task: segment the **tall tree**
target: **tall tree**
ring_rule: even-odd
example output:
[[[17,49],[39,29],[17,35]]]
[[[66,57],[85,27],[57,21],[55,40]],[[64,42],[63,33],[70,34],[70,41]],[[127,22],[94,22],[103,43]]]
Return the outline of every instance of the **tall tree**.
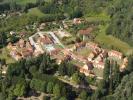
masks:
[[[61,96],[61,92],[59,84],[55,84],[54,88],[53,89],[53,93],[55,97],[60,97]]]
[[[103,79],[107,81],[108,82],[109,82],[110,70],[110,61],[107,59],[106,58],[105,65],[103,73]]]

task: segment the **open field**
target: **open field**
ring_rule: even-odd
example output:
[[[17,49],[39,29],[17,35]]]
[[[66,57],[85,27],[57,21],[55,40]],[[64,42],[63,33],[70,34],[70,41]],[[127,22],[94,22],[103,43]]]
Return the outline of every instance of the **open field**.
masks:
[[[18,4],[23,5],[27,4],[28,3],[36,3],[37,0],[13,0],[14,1]],[[12,0],[5,0],[2,2],[11,2]]]
[[[96,15],[90,15],[92,16],[88,15],[90,16],[85,16],[85,19],[90,22],[103,21],[109,21],[110,19],[110,17],[104,12]]]
[[[2,48],[4,49],[1,49],[0,57],[1,59],[5,59],[7,63],[7,64],[15,62],[15,61],[9,54],[9,50],[8,52],[7,48]]]
[[[23,5],[27,4],[28,3],[36,3],[37,0],[15,0],[16,2],[17,3]]]
[[[103,25],[99,26],[100,30],[97,35],[95,39],[95,41],[100,43],[100,44],[105,46],[105,47],[109,48],[113,46],[113,47],[118,49],[124,53],[126,54],[124,55],[128,55],[132,53],[133,51],[133,47],[130,46],[126,43],[110,35],[106,35],[105,32],[105,31],[107,27],[107,25],[105,26],[101,26]]]
[[[80,49],[80,50],[73,52],[77,55],[81,55],[85,57],[89,57],[88,56],[91,52],[91,50],[86,47],[83,48]]]
[[[103,70],[102,69],[94,68],[93,70],[96,75],[96,76],[101,77],[103,77]]]
[[[27,15],[32,16],[43,17],[44,16],[44,12],[43,14],[38,8],[33,8],[29,10],[27,14]]]

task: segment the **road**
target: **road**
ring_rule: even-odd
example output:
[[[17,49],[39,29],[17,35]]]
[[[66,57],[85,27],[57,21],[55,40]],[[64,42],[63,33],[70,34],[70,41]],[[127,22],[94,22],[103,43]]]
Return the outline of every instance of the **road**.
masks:
[[[85,89],[89,89],[96,90],[98,88],[96,86],[90,85],[87,87],[83,85],[78,85],[71,82],[69,81],[71,80],[67,80],[63,78],[59,77],[58,78],[59,80],[72,86],[72,87]]]

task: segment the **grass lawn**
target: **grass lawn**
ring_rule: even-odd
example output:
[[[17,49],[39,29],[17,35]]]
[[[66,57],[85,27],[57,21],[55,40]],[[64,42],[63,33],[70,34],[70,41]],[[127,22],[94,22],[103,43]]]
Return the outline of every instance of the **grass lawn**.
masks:
[[[108,15],[104,12],[96,15],[89,16],[91,15],[85,17],[86,20],[90,22],[91,22],[95,21],[93,22],[98,21],[109,21],[110,19]]]
[[[85,57],[89,57],[88,56],[91,52],[91,50],[86,47],[84,48],[83,48],[75,52],[74,53],[78,55],[81,55]]]
[[[24,4],[31,3],[36,3],[37,0],[15,0],[17,4],[26,5]]]
[[[76,65],[83,67],[81,66],[84,66],[84,63],[78,61],[73,59],[74,60],[69,61],[73,64]]]
[[[121,49],[119,50],[121,51],[126,55],[128,55],[132,53],[133,51],[133,47],[130,46],[126,43],[122,41],[117,38],[114,37],[110,35],[106,35],[105,32],[105,31],[107,27],[107,25],[105,26],[100,25],[100,27],[99,25],[100,30],[97,35],[95,39],[95,41],[100,43],[100,44],[105,46],[106,47],[110,48],[112,46],[115,48]]]
[[[16,62],[15,61],[9,54],[9,52],[7,48],[3,48],[2,50],[1,48],[2,53],[0,53],[0,57],[1,59],[5,59],[6,60],[7,64],[12,63]]]
[[[12,1],[15,1],[17,4],[24,5],[28,3],[36,3],[38,1],[36,0],[14,0]],[[12,0],[8,0],[4,0],[3,3],[6,2],[11,2]]]
[[[96,76],[101,77],[103,77],[103,70],[102,69],[94,68],[93,70],[96,75]]]
[[[44,16],[44,12],[43,14],[38,8],[33,8],[29,10],[27,14],[27,15],[32,16],[43,17]]]

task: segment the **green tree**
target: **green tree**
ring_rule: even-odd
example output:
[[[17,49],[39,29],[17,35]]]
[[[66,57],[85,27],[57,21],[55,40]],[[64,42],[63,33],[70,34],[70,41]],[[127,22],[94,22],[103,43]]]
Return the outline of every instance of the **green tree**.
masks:
[[[67,100],[67,98],[66,97],[62,97],[58,100]]]
[[[133,70],[133,56],[132,55],[128,57],[128,63],[127,70],[128,72],[132,72]]]
[[[14,91],[13,91],[15,96],[23,96],[25,94],[26,90],[26,85],[24,81],[17,83],[14,89]]]
[[[67,66],[66,68],[67,63],[64,61],[59,65],[58,72],[59,70],[59,74],[64,75],[66,75]]]
[[[72,80],[77,84],[81,83],[80,82],[80,78],[78,73],[77,72],[72,75]]]
[[[60,86],[57,84],[56,83],[53,89],[53,93],[55,97],[60,97],[61,95],[61,93]]]
[[[47,91],[48,93],[52,93],[53,91],[54,83],[52,82],[48,82],[47,87]]]
[[[82,100],[87,100],[87,93],[84,89],[83,91],[81,91],[80,95],[79,93],[79,98]]]
[[[108,83],[109,81],[110,69],[110,61],[107,59],[106,58],[105,65],[103,73],[103,79],[107,81]]]

